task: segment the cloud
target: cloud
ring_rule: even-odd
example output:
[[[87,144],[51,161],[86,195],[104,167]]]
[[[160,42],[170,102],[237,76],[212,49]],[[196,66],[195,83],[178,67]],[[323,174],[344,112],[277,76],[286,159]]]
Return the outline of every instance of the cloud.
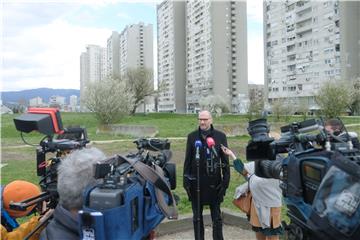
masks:
[[[247,11],[248,21],[252,21],[258,23],[263,23],[263,0],[251,0],[247,1]]]
[[[247,18],[248,16],[247,22],[248,28],[247,26],[248,33],[247,31],[248,37],[248,82],[255,84],[264,84],[264,60],[263,26],[262,28],[263,22],[263,0],[252,0],[247,2]]]
[[[130,19],[131,18],[128,14],[123,12],[119,12],[119,14],[118,12],[116,16],[118,16],[120,18],[126,19]]]
[[[251,34],[249,35],[248,36],[248,81],[249,83],[258,84],[264,84],[264,59],[263,40],[262,35]]]
[[[111,29],[81,27],[72,25],[66,21],[60,20],[56,20],[48,24],[25,28],[14,37],[5,37],[3,41],[3,61],[2,78],[3,90],[8,91],[43,87],[58,88],[72,88],[79,89],[80,85],[80,54],[84,51],[87,44],[104,45],[111,33]]]

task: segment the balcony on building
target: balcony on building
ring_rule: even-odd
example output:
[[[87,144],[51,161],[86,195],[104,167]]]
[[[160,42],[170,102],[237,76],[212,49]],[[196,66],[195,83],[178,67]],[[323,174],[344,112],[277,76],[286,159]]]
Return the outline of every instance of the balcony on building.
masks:
[[[295,12],[297,13],[308,9],[308,8],[312,8],[311,7],[310,1],[298,1],[296,4],[296,8]]]

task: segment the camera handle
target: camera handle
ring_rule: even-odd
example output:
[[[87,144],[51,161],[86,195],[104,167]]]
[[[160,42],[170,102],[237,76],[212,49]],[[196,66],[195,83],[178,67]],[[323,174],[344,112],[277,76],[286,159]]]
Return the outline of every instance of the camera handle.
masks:
[[[45,219],[43,220],[37,224],[35,228],[27,235],[24,238],[24,240],[28,240],[40,229],[44,227],[46,227],[50,220],[53,216],[53,213],[51,213],[47,216],[43,218]]]
[[[120,156],[118,155],[119,158],[121,158],[126,161],[146,180],[153,184],[155,188],[155,191],[159,190],[163,192],[168,195],[168,196],[171,200],[173,207],[171,208],[165,203],[164,205],[161,200],[161,199],[158,198],[159,203],[159,207],[160,207],[164,215],[169,219],[177,219],[178,215],[176,204],[174,197],[170,189],[169,184],[167,184],[166,180],[164,180],[162,176],[164,176],[162,170],[159,166],[155,165],[154,164],[155,170],[147,165],[140,161],[125,157]],[[163,198],[162,194],[159,194],[159,195]]]

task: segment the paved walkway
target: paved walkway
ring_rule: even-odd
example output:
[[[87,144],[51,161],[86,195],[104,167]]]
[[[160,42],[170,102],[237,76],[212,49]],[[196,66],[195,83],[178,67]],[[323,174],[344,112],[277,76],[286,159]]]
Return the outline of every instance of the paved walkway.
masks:
[[[192,214],[185,214],[179,216],[178,220],[169,220],[165,219],[155,230],[157,235],[156,240],[194,240],[194,235],[192,218]],[[237,212],[232,211],[228,209],[222,209],[223,229],[224,240],[255,240],[255,233],[251,230],[250,225],[247,220],[244,214]],[[210,212],[207,208],[204,212],[203,216],[205,228],[205,240],[212,240],[212,232]]]
[[[232,226],[228,225],[224,225],[223,230],[224,239],[227,240],[255,240],[255,234],[253,231],[249,230],[245,230],[239,227]],[[178,232],[173,234],[169,234],[161,236],[156,237],[156,240],[193,240],[194,238],[194,233],[192,229],[186,231]],[[208,240],[214,239],[212,237],[212,230],[211,226],[206,226],[205,229],[205,239]]]

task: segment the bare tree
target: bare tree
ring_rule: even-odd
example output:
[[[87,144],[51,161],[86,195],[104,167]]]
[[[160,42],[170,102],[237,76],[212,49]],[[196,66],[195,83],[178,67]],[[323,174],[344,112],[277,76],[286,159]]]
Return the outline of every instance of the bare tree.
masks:
[[[202,109],[210,111],[210,112],[215,114],[217,117],[222,115],[221,114],[224,112],[229,112],[229,109],[225,101],[221,96],[217,95],[209,95],[209,96],[201,98],[199,101],[199,104]]]
[[[254,116],[256,118],[260,118],[262,114],[262,112],[264,108],[264,102],[262,98],[257,99],[253,98],[250,98],[250,100],[248,103],[246,116],[249,121],[253,120]]]
[[[159,91],[154,89],[153,74],[154,73],[150,70],[145,68],[138,68],[134,69],[128,69],[125,75],[125,77],[128,89],[132,92],[133,96],[134,96],[131,110],[131,114],[135,113],[137,107],[144,101],[146,97],[156,94]]]
[[[345,111],[349,103],[349,97],[350,97],[348,88],[344,82],[335,82],[329,81],[323,84],[315,98],[316,101],[320,108],[323,115],[328,118],[333,118],[338,116],[344,111]]]
[[[133,97],[132,93],[126,87],[125,81],[117,77],[109,77],[99,82],[88,83],[85,92],[85,97],[84,102],[86,107],[92,112],[94,112],[96,117],[101,124],[107,124],[114,123],[118,121],[125,115],[129,114],[131,106],[132,108]]]
[[[273,114],[275,115],[275,119],[278,121],[279,121],[281,116],[283,116],[285,117],[285,121],[288,121],[290,117],[293,113],[293,107],[292,109],[293,104],[291,104],[290,105],[289,100],[282,99],[280,97],[279,99],[275,99],[271,104],[271,109]]]
[[[309,109],[310,108],[308,102],[304,99],[305,100],[300,100],[295,106],[295,108],[297,113],[302,115],[303,120],[306,120],[308,115]]]

